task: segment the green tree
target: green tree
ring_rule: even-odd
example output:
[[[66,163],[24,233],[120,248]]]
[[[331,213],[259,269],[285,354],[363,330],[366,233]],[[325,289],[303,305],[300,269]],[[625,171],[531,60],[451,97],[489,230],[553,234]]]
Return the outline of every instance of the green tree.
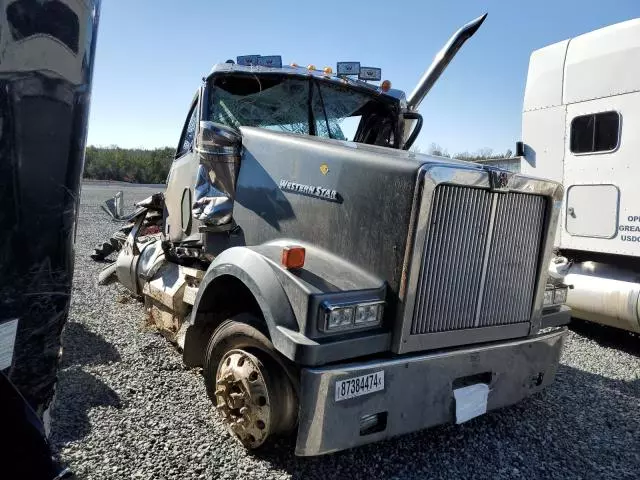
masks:
[[[174,149],[170,147],[151,149],[125,149],[113,146],[103,147],[90,146],[86,148],[84,177],[91,179],[125,181],[135,183],[162,183],[166,180],[174,155]]]

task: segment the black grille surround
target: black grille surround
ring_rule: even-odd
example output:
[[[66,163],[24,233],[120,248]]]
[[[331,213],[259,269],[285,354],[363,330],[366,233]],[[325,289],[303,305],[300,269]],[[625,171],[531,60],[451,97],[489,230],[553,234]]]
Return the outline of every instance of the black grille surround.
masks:
[[[442,184],[436,187],[433,196],[429,221],[422,257],[410,334],[418,335],[529,322],[533,305],[545,224],[547,197],[517,192],[497,192],[480,188]]]

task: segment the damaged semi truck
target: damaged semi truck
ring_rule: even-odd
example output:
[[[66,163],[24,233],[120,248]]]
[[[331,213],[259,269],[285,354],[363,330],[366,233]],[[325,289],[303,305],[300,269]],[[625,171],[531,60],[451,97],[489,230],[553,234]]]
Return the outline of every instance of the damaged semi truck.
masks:
[[[349,62],[339,63],[336,70],[282,66],[280,57],[247,56],[215,66],[197,91],[187,116],[165,190],[143,202],[116,246],[121,249],[113,266],[108,267],[131,292],[142,297],[154,322],[180,345],[186,365],[202,366],[208,395],[236,438],[247,448],[257,448],[275,434],[297,431],[296,455],[315,455],[336,451],[448,422],[463,422],[487,411],[515,403],[553,382],[570,313],[561,303],[567,291],[563,285],[547,285],[546,276],[563,192],[560,184],[459,161],[408,152],[423,124],[416,108],[461,46],[481,26],[484,16],[462,27],[443,48],[409,97],[380,80],[380,70]],[[344,134],[350,124],[354,134]]]

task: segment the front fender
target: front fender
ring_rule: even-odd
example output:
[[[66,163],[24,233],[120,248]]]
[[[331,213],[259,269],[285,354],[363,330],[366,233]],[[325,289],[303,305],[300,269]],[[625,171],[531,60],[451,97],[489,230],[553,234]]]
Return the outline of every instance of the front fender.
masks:
[[[290,342],[279,327],[295,332],[300,331],[289,301],[268,260],[260,254],[248,248],[240,247],[235,247],[226,250],[214,260],[207,271],[200,285],[194,304],[191,321],[194,326],[202,321],[197,315],[203,296],[207,294],[208,288],[215,279],[222,276],[231,276],[241,281],[249,290],[259,306],[275,348],[288,357],[292,354]]]
[[[259,249],[243,247],[233,247],[220,254],[209,267],[200,285],[195,301],[190,323],[196,330],[207,321],[200,313],[200,306],[209,289],[216,288],[212,283],[219,277],[230,276],[238,280],[248,289],[258,305],[264,318],[272,342],[277,350],[287,358],[301,365],[320,365],[331,362],[353,358],[383,351],[389,348],[390,332],[361,332],[349,337],[319,339],[310,338],[300,329],[306,319],[296,318],[290,296],[302,294],[302,290],[294,289],[289,285],[285,289],[281,281],[283,277],[283,268],[271,258]],[[185,353],[188,348],[185,341]]]

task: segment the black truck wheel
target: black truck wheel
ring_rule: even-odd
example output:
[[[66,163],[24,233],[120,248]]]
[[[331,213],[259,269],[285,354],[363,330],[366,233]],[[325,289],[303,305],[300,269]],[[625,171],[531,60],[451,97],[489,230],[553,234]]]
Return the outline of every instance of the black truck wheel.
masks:
[[[247,449],[259,448],[270,437],[279,433],[287,433],[295,427],[297,419],[297,398],[292,381],[290,368],[284,362],[265,333],[261,322],[252,315],[240,314],[225,321],[214,331],[210,339],[205,353],[204,372],[207,393],[232,433]]]

